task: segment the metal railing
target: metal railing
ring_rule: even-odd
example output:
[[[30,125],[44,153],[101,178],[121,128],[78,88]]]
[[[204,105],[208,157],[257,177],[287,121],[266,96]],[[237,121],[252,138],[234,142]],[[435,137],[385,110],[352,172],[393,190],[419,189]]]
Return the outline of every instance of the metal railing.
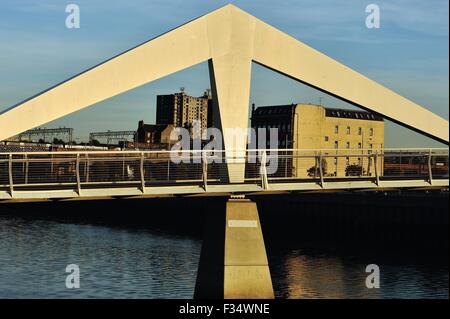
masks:
[[[115,151],[0,153],[0,191],[6,191],[13,195],[15,191],[72,189],[79,193],[85,189],[137,187],[144,192],[146,188],[160,186],[199,185],[207,190],[209,185],[218,185],[229,184],[229,172],[245,165],[245,177],[241,184],[257,184],[263,189],[270,189],[271,185],[282,183],[298,183],[313,182],[323,187],[327,182],[340,181],[367,180],[377,185],[386,180],[423,180],[433,186],[433,181],[449,178],[448,172],[449,158],[448,149],[377,149],[286,150],[286,149],[255,150],[237,151],[233,153],[218,151]]]

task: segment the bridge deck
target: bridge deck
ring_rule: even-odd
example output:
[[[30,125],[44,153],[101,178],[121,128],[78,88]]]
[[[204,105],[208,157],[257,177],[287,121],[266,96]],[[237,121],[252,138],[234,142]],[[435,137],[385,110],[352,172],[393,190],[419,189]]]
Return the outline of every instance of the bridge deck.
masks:
[[[223,152],[190,151],[182,152],[161,151],[149,152],[64,152],[0,153],[0,200],[65,199],[104,197],[165,196],[179,195],[192,196],[216,196],[221,194],[248,193],[268,194],[284,192],[365,190],[412,189],[440,189],[449,187],[448,166],[448,149],[440,149],[392,150],[384,149],[375,151],[365,150],[247,150],[244,158],[225,158]],[[229,183],[226,166],[231,163],[246,164],[245,178],[242,183]]]

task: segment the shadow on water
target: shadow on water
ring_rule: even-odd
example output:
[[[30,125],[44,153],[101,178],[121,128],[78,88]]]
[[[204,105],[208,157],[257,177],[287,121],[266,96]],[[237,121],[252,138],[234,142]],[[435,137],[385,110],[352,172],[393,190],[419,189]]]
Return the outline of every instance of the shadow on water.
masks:
[[[37,220],[44,221],[49,221],[68,224],[91,225],[101,226],[132,231],[145,231],[157,234],[173,236],[183,236],[202,239],[204,217],[205,213],[217,211],[227,200],[223,198],[190,199],[176,198],[164,198],[162,199],[124,199],[81,201],[60,201],[46,202],[8,203],[0,205],[0,215],[13,217],[32,222]]]
[[[193,297],[198,268],[210,267],[200,261],[203,234],[214,233],[207,226],[207,217],[216,214],[223,216],[227,197],[212,198],[117,199],[113,200],[0,204],[0,238],[4,244],[0,248],[0,284],[4,287],[9,285],[14,286],[0,292],[0,297],[76,297],[185,298]],[[448,194],[405,193],[401,194],[370,194],[345,193],[341,194],[316,194],[257,196],[251,197],[258,205],[276,296],[280,298],[448,298]],[[47,275],[56,267],[63,269],[73,259],[79,259],[88,269],[85,279],[85,289],[78,294],[64,289],[56,275]],[[380,267],[381,289],[367,289],[365,267],[369,264],[376,264]],[[26,276],[34,271],[44,277],[40,282]],[[47,258],[43,270],[36,270],[35,264],[42,266],[41,256]],[[21,286],[14,283],[31,279],[31,285]],[[94,273],[99,269],[110,269],[100,276]],[[5,263],[10,266],[2,269]]]

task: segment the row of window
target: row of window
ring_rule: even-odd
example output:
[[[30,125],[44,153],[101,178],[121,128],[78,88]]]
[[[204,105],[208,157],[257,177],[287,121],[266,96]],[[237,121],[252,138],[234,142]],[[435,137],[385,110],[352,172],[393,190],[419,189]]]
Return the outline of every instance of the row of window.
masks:
[[[346,134],[349,135],[351,134],[351,127],[349,126],[347,126],[346,130]],[[364,128],[360,127],[358,129],[358,135],[363,135],[363,129]],[[374,135],[374,130],[373,128],[369,128],[369,135],[372,136]],[[335,134],[338,134],[339,132],[339,125],[335,125]]]
[[[270,124],[266,125],[262,124],[264,125],[256,125],[256,129],[261,128],[266,128],[268,129],[273,128],[277,128],[286,131],[290,131],[291,128],[289,124]],[[351,135],[351,127],[347,125],[346,131],[347,135]],[[358,135],[363,135],[363,128],[359,126],[358,131]],[[369,128],[369,136],[373,136],[374,134],[374,130],[373,128]],[[335,133],[338,134],[339,132],[339,125],[335,125]],[[328,137],[325,137],[327,142]]]
[[[350,118],[354,116],[357,119],[368,119],[375,120],[375,115],[374,115],[370,113],[363,113],[351,111],[346,111],[330,110],[330,114],[333,116],[344,117],[348,117]]]
[[[334,143],[334,148],[337,149],[339,148],[339,143],[340,142],[336,141]],[[350,142],[346,142],[346,149],[350,149],[351,148],[351,144]],[[358,147],[356,148],[361,149],[362,149],[362,142],[358,142]],[[371,149],[373,148],[373,144],[369,144],[369,148]],[[329,139],[326,135],[325,140],[325,141],[329,141]]]

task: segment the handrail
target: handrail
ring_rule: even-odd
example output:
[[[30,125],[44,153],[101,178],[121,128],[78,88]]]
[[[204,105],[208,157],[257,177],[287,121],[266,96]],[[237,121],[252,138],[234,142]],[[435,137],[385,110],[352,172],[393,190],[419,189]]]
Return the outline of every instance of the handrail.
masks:
[[[332,149],[245,149],[223,150],[131,150],[111,151],[107,150],[101,151],[49,151],[27,152],[0,152],[0,156],[3,155],[7,156],[11,154],[14,155],[65,155],[88,154],[121,154],[119,155],[128,154],[134,154],[138,155],[142,154],[173,154],[186,153],[190,154],[195,153],[224,153],[229,154],[247,152],[289,152],[319,152],[317,151],[328,152],[355,151],[362,152],[373,151],[377,150],[382,152],[407,151],[429,151],[436,152],[440,151],[449,152],[449,148],[371,148],[361,148],[339,149],[330,148]]]
[[[346,181],[365,180],[375,187],[383,187],[386,181],[393,178],[400,180],[419,180],[425,182],[430,186],[440,185],[448,179],[449,154],[448,149],[438,148],[428,148],[419,150],[409,149],[343,149],[334,149],[329,153],[323,150],[284,149],[282,154],[278,154],[271,149],[265,150],[259,149],[240,152],[237,157],[223,151],[214,152],[209,150],[193,151],[161,151],[65,152],[36,153],[32,152],[0,153],[0,192],[7,191],[11,196],[24,191],[38,191],[43,189],[69,189],[81,196],[88,190],[99,188],[108,189],[129,184],[137,186],[142,194],[151,193],[151,188],[161,184],[172,186],[181,183],[190,186],[200,186],[206,193],[217,184],[233,186],[228,181],[230,165],[245,165],[245,176],[241,183],[256,185],[263,191],[275,190],[275,185],[285,182],[298,183],[311,182],[323,189],[328,189],[335,179]],[[169,155],[174,153],[180,154],[188,160],[181,165],[175,163]]]

